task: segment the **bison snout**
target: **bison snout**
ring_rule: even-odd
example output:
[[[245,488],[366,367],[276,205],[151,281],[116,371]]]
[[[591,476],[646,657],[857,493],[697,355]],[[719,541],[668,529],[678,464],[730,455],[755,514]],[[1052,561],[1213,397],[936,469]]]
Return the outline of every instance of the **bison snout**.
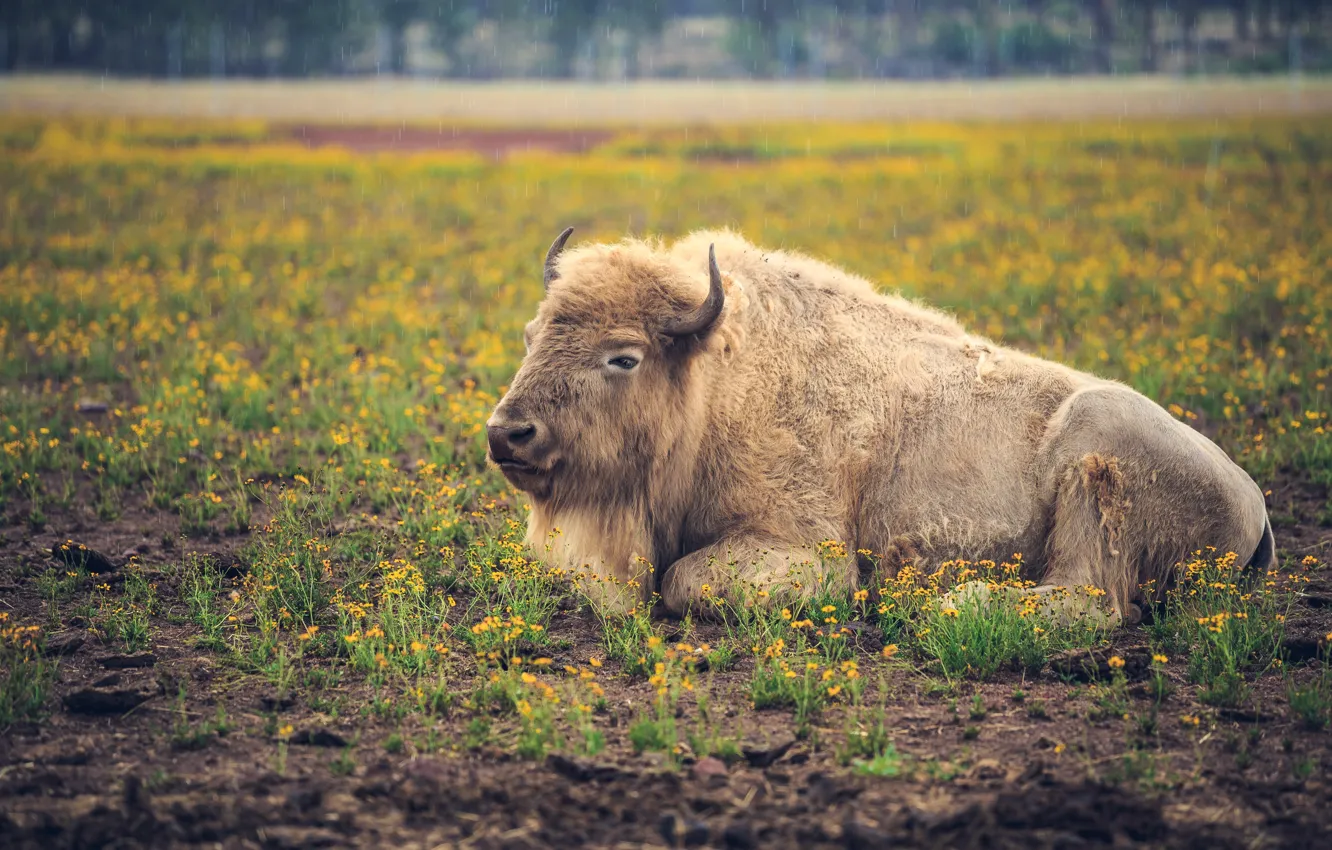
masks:
[[[529,421],[493,421],[487,425],[487,436],[491,458],[502,466],[537,467],[543,448],[545,429],[540,423]]]

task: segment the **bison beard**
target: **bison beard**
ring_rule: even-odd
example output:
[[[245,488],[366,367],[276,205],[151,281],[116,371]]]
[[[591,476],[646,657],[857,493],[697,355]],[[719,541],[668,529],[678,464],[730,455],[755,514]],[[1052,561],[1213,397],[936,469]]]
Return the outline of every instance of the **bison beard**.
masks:
[[[628,609],[658,589],[672,611],[708,610],[710,595],[750,600],[759,589],[775,600],[833,589],[853,590],[861,579],[854,551],[878,552],[882,571],[963,558],[1001,560],[1021,551],[1025,571],[1045,591],[1085,585],[1102,589],[1105,608],[1090,614],[1118,622],[1145,584],[1163,594],[1180,559],[1209,545],[1266,568],[1276,560],[1263,498],[1257,485],[1215,445],[1130,388],[973,337],[947,314],[873,289],[869,282],[797,253],[761,250],[728,231],[696,233],[672,245],[634,240],[564,249],[569,230],[550,247],[544,266],[546,296],[526,331],[529,353],[487,426],[491,458],[533,502],[526,541],[542,559],[584,573],[607,604]]]

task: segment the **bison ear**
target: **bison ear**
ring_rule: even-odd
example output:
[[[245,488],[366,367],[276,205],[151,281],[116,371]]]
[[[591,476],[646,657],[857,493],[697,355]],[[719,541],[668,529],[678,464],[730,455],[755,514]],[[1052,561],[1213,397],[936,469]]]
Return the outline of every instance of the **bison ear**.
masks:
[[[550,246],[545,259],[544,268],[544,287],[548,290],[551,283],[557,280],[559,276],[555,269],[555,264],[574,228],[568,226]]]
[[[725,299],[722,277],[716,261],[714,244],[709,246],[709,272],[710,284],[708,296],[698,308],[670,322],[663,328],[663,332],[669,336],[680,337],[703,333],[711,329],[721,314]]]

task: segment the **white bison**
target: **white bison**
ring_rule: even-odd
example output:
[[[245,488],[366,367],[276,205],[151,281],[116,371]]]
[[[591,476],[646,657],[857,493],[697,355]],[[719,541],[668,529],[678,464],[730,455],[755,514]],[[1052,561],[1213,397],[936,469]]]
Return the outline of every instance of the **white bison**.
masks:
[[[549,562],[619,580],[623,604],[657,589],[674,612],[703,607],[705,597],[757,586],[779,596],[809,594],[817,587],[854,588],[861,579],[856,556],[828,557],[828,548],[879,553],[888,572],[907,560],[995,559],[1023,552],[1025,569],[1043,588],[1091,586],[1104,590],[1105,614],[1114,621],[1129,611],[1145,581],[1164,590],[1178,561],[1208,545],[1264,569],[1275,561],[1274,545],[1260,488],[1214,444],[1132,389],[972,336],[946,314],[873,289],[867,281],[793,252],[761,250],[731,232],[698,232],[671,245],[632,240],[563,250],[571,228],[554,242],[545,261],[546,296],[525,331],[528,354],[488,424],[489,454],[511,483],[532,496],[527,543]]]

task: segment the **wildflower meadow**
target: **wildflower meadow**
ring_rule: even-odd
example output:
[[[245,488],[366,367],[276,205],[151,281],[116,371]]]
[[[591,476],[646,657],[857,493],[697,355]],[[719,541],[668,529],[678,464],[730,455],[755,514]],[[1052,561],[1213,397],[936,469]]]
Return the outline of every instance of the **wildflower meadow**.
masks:
[[[1173,846],[1202,835],[1222,846],[1318,846],[1332,827],[1332,586],[1325,567],[1332,554],[1332,121],[1305,117],[1007,123],[787,124],[603,130],[589,149],[367,151],[306,146],[280,125],[256,121],[0,117],[0,837],[7,846],[86,846],[124,839],[296,846],[386,842],[391,846],[947,846],[1033,835]],[[1140,622],[1114,631],[1050,620],[1021,575],[1022,558],[905,568],[856,592],[789,607],[756,597],[679,621],[646,603],[626,614],[603,611],[578,577],[549,567],[523,544],[525,498],[485,463],[484,423],[524,354],[522,330],[542,296],[541,255],[566,225],[587,241],[730,226],[760,245],[798,249],[954,313],[977,333],[1133,386],[1223,446],[1266,491],[1280,566],[1254,576],[1228,552],[1199,549]],[[999,604],[981,605],[948,592],[971,580],[988,581]],[[818,543],[825,557],[848,557],[842,540]],[[1099,588],[1065,589],[1094,605]]]

